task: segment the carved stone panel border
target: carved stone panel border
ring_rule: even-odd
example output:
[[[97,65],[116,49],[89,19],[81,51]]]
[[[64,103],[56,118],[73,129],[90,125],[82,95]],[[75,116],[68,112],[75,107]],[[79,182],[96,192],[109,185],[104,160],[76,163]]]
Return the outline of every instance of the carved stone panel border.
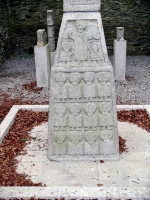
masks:
[[[114,99],[114,92],[112,88],[113,82],[113,76],[112,71],[106,70],[107,69],[98,71],[92,71],[94,72],[84,71],[80,70],[75,72],[69,71],[52,71],[51,83],[50,106],[50,118],[49,122],[50,126],[49,133],[49,151],[48,155],[51,160],[82,160],[105,159],[118,159],[118,138],[116,112],[115,104]]]

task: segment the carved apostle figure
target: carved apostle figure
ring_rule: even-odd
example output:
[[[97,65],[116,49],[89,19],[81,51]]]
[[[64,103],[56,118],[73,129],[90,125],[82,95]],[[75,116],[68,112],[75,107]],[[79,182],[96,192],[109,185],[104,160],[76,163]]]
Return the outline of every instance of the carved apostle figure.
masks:
[[[96,112],[96,108],[97,108],[96,104],[92,103],[89,103],[84,106],[84,111],[86,114],[86,116],[84,116],[84,129],[87,130],[97,130],[98,124],[98,118],[97,114],[95,117],[94,113]]]
[[[79,84],[81,81],[81,77],[80,73],[71,73],[69,76],[69,80],[71,84],[70,84],[68,88],[69,92],[69,100],[72,102],[80,102],[82,97],[81,89],[81,85]]]
[[[65,40],[62,44],[60,55],[59,61],[60,60],[62,62],[67,62],[65,63],[70,62],[72,61],[73,51],[73,47],[74,49],[73,44],[73,42],[66,41]]]
[[[83,86],[83,95],[85,102],[88,101],[86,102],[91,101],[95,101],[96,95],[96,89],[94,84],[93,83],[93,82],[95,78],[95,73],[93,72],[85,72],[83,76],[83,77],[85,84]]]
[[[84,37],[85,29],[86,31],[87,24],[86,20],[78,20],[74,23],[76,30],[74,31],[69,33],[68,37],[74,41],[74,60],[80,62],[89,60],[88,59],[88,51],[87,42]]]
[[[110,157],[111,155],[115,153],[115,144],[113,140],[113,134],[112,130],[104,130],[100,132],[100,137],[102,140],[101,144],[100,145],[100,153],[106,156],[106,157]]]
[[[99,108],[99,112],[104,116],[105,116],[111,112],[112,110],[112,103],[110,102],[102,102],[104,103],[100,103]]]
[[[66,130],[67,124],[67,117],[63,116],[66,114],[67,110],[65,106],[59,105],[54,108],[55,114],[53,120],[53,124],[54,130]]]
[[[69,112],[70,110],[71,115],[69,115],[69,126],[70,130],[81,130],[82,128],[82,115],[80,114],[81,112],[81,108],[80,104],[74,104],[69,107]]]
[[[84,153],[87,154],[93,154],[93,156],[99,154],[99,132],[97,131],[86,131],[84,134],[85,141],[84,144]]]
[[[56,73],[55,76],[55,80],[56,84],[53,90],[55,102],[62,102],[60,101],[66,102],[67,100],[67,85],[65,85],[67,79],[65,73],[59,72],[60,73]]]
[[[109,82],[110,82],[110,74],[107,72],[100,72],[96,74],[98,75],[97,76],[98,82],[101,84],[98,84],[97,89],[97,96],[99,101],[103,100],[104,101],[110,101],[111,95],[111,86]]]
[[[76,131],[69,131],[68,136],[69,139],[68,144],[68,154],[69,154],[73,155],[71,154],[78,156],[76,155],[81,155],[79,154],[83,155],[83,142],[82,140],[83,136],[82,131],[78,131],[74,130]]]
[[[103,58],[103,54],[100,41],[100,37],[99,28],[96,26],[92,25],[88,25],[86,20],[77,20],[72,23],[68,24],[66,31],[63,36],[63,40],[60,55],[60,62],[64,61],[69,62],[74,60],[75,61],[80,63],[86,61],[100,61],[104,60]]]

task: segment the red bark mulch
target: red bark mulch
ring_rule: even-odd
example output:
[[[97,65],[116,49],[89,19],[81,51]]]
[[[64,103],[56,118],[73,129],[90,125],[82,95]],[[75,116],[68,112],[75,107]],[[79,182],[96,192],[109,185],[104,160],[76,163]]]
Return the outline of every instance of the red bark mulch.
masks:
[[[42,87],[37,87],[37,82],[35,81],[33,82],[32,82],[28,84],[24,84],[22,85],[22,89],[25,89],[29,91],[29,92],[40,93],[40,91],[44,88]]]
[[[9,134],[6,135],[0,147],[0,186],[42,186],[42,183],[34,183],[24,174],[18,174],[16,171],[16,165],[18,162],[15,156],[27,154],[24,148],[27,144],[26,141],[29,141],[33,138],[29,135],[29,131],[31,131],[33,127],[41,124],[48,121],[48,112],[35,112],[31,110],[30,111],[24,110],[20,110],[17,115],[15,122],[10,129]]]
[[[146,131],[150,132],[150,119],[146,111],[147,110],[142,109],[138,109],[136,110],[131,110],[127,111],[123,110],[117,112],[118,121],[122,122],[126,122],[135,124],[139,127],[141,127],[141,128],[146,130]]]
[[[27,101],[23,101],[19,98],[15,99],[10,99],[8,95],[4,94],[1,91],[0,95],[3,95],[3,99],[1,104],[0,105],[0,123],[1,123],[10,110],[13,105],[48,105],[49,103],[50,102],[46,101],[44,103],[44,101],[41,103],[37,103],[39,102],[29,100]]]

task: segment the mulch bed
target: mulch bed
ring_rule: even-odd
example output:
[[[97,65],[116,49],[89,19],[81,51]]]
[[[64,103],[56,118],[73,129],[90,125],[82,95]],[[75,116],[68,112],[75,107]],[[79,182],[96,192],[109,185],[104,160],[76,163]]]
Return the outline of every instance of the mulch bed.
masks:
[[[40,93],[40,91],[44,88],[42,87],[37,87],[37,82],[35,81],[33,82],[32,82],[29,84],[24,84],[22,85],[22,89],[28,90],[29,92]]]
[[[135,124],[139,127],[141,127],[141,128],[146,130],[146,131],[150,132],[150,119],[146,111],[147,110],[141,109],[137,109],[139,110],[131,110],[127,111],[123,110],[124,111],[118,111],[117,113],[118,121],[122,122],[126,122]]]
[[[0,96],[1,94],[3,96],[3,100],[1,104],[0,105],[0,123],[1,123],[7,114],[10,110],[13,105],[48,105],[49,103],[50,102],[44,101],[41,103],[34,101],[29,100],[27,101],[23,101],[19,98],[15,99],[10,99],[8,95],[0,93]]]
[[[16,167],[18,162],[16,158],[19,155],[24,155],[27,153],[24,149],[27,144],[26,141],[30,141],[33,139],[32,138],[29,133],[33,128],[33,127],[41,124],[48,121],[48,112],[35,112],[31,110],[30,111],[24,110],[20,110],[17,115],[15,121],[15,122],[10,129],[9,134],[6,135],[0,147],[0,186],[42,186],[42,183],[34,183],[24,174],[18,174],[16,171]]]

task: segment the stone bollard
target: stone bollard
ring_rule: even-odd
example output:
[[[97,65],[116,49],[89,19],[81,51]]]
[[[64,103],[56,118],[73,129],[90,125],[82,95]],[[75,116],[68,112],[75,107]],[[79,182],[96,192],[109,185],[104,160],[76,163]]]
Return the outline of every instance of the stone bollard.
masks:
[[[36,71],[36,76],[37,86],[40,87],[49,87],[50,68],[50,45],[46,43],[47,38],[46,33],[44,29],[39,29],[37,32],[37,44],[34,48],[35,63]]]
[[[124,38],[124,27],[118,27],[116,28],[117,32],[117,39],[114,40],[114,55],[113,62],[114,72],[115,80],[125,80],[126,61],[126,53],[127,43],[125,39]]]

